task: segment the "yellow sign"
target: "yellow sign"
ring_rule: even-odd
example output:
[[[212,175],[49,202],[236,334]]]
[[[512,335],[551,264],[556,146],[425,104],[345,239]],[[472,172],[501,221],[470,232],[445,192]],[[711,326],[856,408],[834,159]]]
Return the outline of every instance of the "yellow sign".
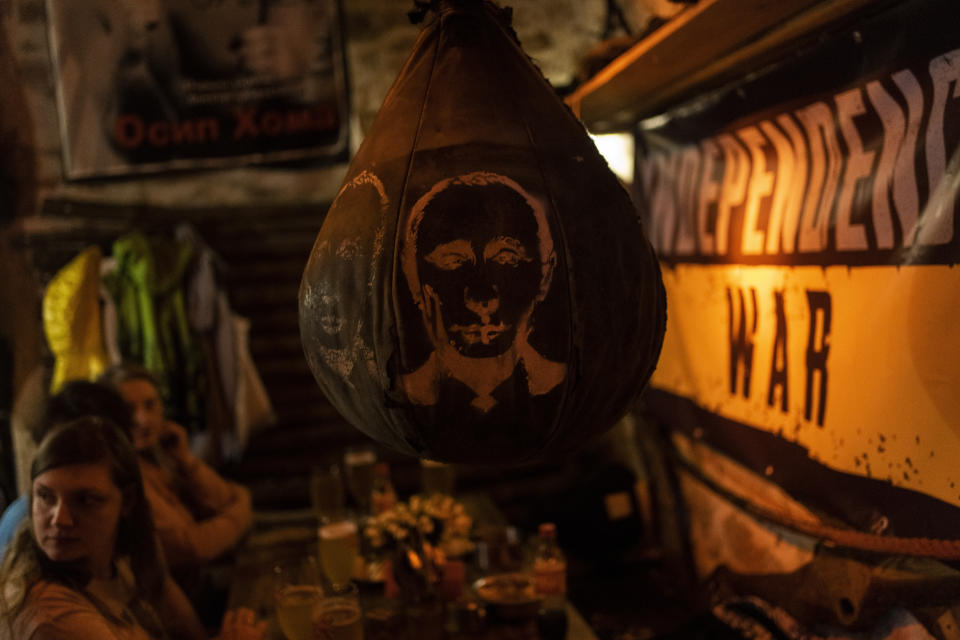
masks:
[[[711,265],[681,264],[662,268],[668,297],[668,326],[661,359],[651,383],[655,387],[689,399],[710,412],[774,434],[805,447],[812,458],[832,468],[890,482],[960,506],[960,339],[955,312],[960,306],[960,268],[940,265],[856,267]]]

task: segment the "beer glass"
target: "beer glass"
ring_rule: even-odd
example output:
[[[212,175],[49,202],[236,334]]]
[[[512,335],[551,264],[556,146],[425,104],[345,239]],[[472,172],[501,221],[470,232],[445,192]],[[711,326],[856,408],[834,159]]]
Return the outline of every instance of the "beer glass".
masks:
[[[335,592],[349,587],[358,555],[359,542],[357,524],[350,518],[343,517],[323,520],[319,528],[319,557],[324,573],[333,586]]]
[[[371,497],[375,475],[376,454],[371,448],[349,448],[344,455],[344,469],[349,491],[361,514],[366,515],[370,513]]]
[[[274,568],[275,589],[274,594],[275,610],[279,626],[287,640],[312,640],[315,620],[319,612],[318,608],[323,596],[315,559],[311,556],[302,559],[279,565]]]
[[[322,599],[318,607],[315,628],[318,633],[317,637],[329,640],[363,640],[363,619],[356,585],[350,584],[340,590]]]
[[[454,467],[449,464],[434,461],[426,459],[421,459],[421,493],[428,497],[435,494],[453,495],[454,489]]]
[[[336,516],[343,513],[345,506],[344,489],[339,466],[334,464],[329,466],[314,466],[311,470],[310,485],[311,502],[315,513],[319,518]]]

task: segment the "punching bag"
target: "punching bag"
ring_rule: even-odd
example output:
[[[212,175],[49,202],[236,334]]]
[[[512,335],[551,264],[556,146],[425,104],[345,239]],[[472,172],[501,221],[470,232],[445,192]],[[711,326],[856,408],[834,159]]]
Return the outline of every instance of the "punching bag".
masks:
[[[312,373],[334,406],[357,428],[390,448],[439,461],[484,463],[517,462],[575,449],[591,436],[604,432],[623,414],[650,377],[659,354],[665,323],[665,297],[657,261],[627,194],[576,119],[522,50],[509,24],[509,12],[485,0],[434,1],[430,17],[349,168],[344,184],[328,211],[303,274],[299,296],[301,339]]]

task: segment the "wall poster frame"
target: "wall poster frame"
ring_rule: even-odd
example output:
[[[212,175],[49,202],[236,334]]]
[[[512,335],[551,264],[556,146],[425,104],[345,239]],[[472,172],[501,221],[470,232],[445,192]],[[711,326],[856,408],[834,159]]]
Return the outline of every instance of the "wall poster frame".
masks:
[[[348,94],[339,0],[128,0],[77,3],[71,0],[47,0],[49,35],[60,124],[64,172],[67,179],[75,179],[307,159],[345,159],[348,152]]]

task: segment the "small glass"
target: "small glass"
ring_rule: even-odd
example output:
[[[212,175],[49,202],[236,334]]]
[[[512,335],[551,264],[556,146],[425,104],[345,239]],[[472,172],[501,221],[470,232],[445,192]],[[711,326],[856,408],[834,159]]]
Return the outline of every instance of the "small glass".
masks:
[[[363,617],[358,595],[358,590],[356,584],[349,584],[344,587],[323,598],[320,602],[315,620],[314,629],[317,638],[323,638],[327,640],[363,640]]]
[[[287,640],[312,640],[314,623],[323,597],[323,590],[321,586],[315,558],[309,556],[302,559],[274,566],[274,598],[277,621]]]
[[[421,490],[422,494],[428,497],[434,494],[453,495],[455,482],[455,473],[452,465],[421,458]]]
[[[350,494],[360,513],[366,515],[370,513],[371,503],[371,496],[373,488],[375,475],[376,454],[372,449],[365,447],[359,448],[349,448],[344,455],[344,470]]]
[[[395,640],[405,637],[406,619],[398,599],[381,597],[373,600],[365,598],[364,603],[364,632],[367,640]]]
[[[329,466],[315,466],[311,468],[310,483],[310,490],[311,502],[315,513],[319,518],[335,516],[344,512],[345,504],[344,488],[339,466],[334,464]]]

